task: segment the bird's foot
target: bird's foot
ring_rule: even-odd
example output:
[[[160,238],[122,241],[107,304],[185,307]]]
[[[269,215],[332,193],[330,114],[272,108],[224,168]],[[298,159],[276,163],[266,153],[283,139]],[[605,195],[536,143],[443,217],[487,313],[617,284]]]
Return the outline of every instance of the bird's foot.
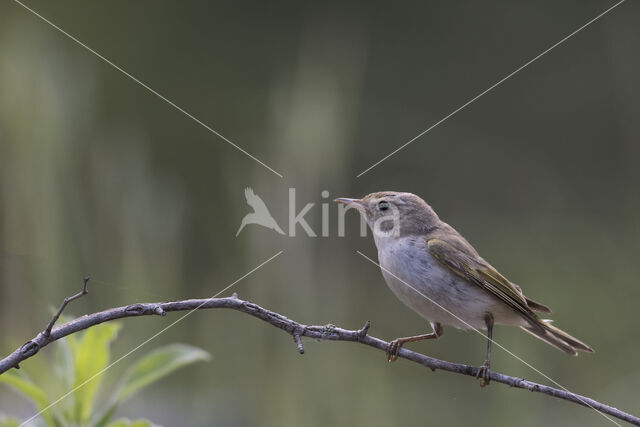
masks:
[[[404,343],[401,339],[396,339],[390,342],[386,353],[388,362],[393,362],[398,359],[398,354],[400,349]]]
[[[477,378],[481,379],[480,386],[483,387],[489,385],[490,381],[490,362],[489,360],[485,360],[485,362],[480,366],[476,375],[476,379]]]

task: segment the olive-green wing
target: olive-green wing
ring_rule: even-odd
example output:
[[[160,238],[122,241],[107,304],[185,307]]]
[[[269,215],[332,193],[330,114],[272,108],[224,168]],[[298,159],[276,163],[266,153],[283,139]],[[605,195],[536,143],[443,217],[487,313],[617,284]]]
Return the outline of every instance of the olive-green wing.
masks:
[[[525,298],[520,291],[495,269],[474,254],[451,244],[441,239],[433,238],[427,241],[428,251],[441,263],[459,276],[477,285],[504,302],[519,312],[526,318],[532,320],[533,324],[538,324],[538,318],[529,307]]]

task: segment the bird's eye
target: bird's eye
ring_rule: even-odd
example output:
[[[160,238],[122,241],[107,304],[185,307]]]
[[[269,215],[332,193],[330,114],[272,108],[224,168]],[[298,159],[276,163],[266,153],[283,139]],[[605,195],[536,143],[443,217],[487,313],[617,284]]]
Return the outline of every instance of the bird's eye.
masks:
[[[384,211],[388,209],[389,207],[389,203],[386,201],[380,201],[378,204],[378,206],[379,210]]]

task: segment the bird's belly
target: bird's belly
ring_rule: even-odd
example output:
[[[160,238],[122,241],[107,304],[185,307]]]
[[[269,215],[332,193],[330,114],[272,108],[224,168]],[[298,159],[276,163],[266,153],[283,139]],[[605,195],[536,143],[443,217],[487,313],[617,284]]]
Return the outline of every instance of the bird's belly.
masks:
[[[481,329],[486,328],[485,318],[488,312],[494,317],[494,323],[518,326],[525,324],[523,318],[501,301],[476,285],[465,280],[455,274],[430,255],[426,248],[416,247],[410,243],[401,241],[395,244],[385,245],[384,250],[378,252],[383,275],[392,292],[405,304],[427,320],[464,329],[474,328]]]

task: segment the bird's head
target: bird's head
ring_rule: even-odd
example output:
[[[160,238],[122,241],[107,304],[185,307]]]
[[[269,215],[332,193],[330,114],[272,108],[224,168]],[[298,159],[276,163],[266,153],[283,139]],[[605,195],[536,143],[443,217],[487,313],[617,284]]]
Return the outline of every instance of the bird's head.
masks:
[[[424,234],[439,222],[438,216],[424,200],[412,193],[402,192],[384,191],[369,194],[360,199],[344,198],[335,199],[335,201],[357,209],[363,216],[376,237],[397,237],[415,234]]]

